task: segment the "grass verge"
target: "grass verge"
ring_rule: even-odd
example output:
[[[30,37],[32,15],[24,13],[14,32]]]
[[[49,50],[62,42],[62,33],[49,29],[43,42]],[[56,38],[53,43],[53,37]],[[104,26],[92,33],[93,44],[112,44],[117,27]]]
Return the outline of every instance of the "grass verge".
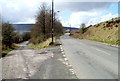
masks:
[[[9,48],[5,50],[2,50],[2,57],[6,56],[9,52],[13,50],[17,47],[19,46],[19,44],[15,44],[11,47],[13,48]]]
[[[50,47],[49,43],[50,44],[52,42],[52,38],[50,38],[45,41],[39,44],[35,45],[33,43],[29,43],[28,46],[33,48],[36,49],[40,49],[48,47]],[[54,43],[56,39],[54,37]],[[53,45],[51,45],[51,46],[55,46]]]
[[[95,39],[90,39],[90,40],[98,42],[105,43],[107,44],[120,46],[120,40],[116,41],[108,41],[104,40],[106,41]]]

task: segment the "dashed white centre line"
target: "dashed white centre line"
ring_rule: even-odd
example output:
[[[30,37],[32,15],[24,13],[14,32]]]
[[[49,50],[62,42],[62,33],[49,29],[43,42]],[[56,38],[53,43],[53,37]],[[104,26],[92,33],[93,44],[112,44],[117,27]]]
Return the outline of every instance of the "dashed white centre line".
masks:
[[[103,54],[112,55],[102,50],[98,49],[94,47],[91,47],[98,51],[105,53]]]

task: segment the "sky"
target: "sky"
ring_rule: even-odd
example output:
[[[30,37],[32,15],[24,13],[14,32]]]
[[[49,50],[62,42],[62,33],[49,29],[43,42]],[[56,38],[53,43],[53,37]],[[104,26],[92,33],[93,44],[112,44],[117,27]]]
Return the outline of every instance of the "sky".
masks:
[[[118,17],[118,0],[99,0],[101,1],[95,0],[89,0],[91,1],[86,0],[82,1],[84,0],[54,0],[54,10],[55,12],[60,11],[57,15],[63,26],[67,26],[67,27],[71,25],[73,27],[79,28],[80,26],[80,24],[85,23],[86,25],[87,26],[96,24],[101,22],[106,21],[112,18]],[[0,14],[2,18],[2,21],[7,22],[9,22],[13,24],[34,24],[35,22],[35,16],[37,15],[38,9],[40,5],[42,2],[46,2],[49,6],[50,8],[51,6],[51,0],[18,0],[0,0]]]

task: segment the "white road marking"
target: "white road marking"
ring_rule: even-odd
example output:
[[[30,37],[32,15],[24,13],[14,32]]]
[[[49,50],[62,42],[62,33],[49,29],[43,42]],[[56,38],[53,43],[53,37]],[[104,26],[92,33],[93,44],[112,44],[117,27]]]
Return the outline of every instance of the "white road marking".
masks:
[[[72,74],[75,74],[73,71]]]
[[[63,57],[67,57],[66,56],[62,47],[62,45],[60,45],[60,48],[63,55]],[[67,62],[63,62],[64,64],[70,67],[72,67],[72,65]],[[69,69],[73,75],[74,74],[75,74],[74,70],[73,69]],[[64,58],[64,60],[67,61],[67,59],[68,58]]]
[[[60,45],[60,48],[62,48],[62,45]]]
[[[50,57],[55,57],[53,55]]]
[[[66,62],[63,62],[63,64],[66,64]]]
[[[21,78],[24,79],[29,79],[27,77],[23,77],[25,78]]]
[[[27,71],[27,69],[25,68],[23,68],[23,71]]]
[[[95,50],[105,53],[103,54],[112,55],[102,50],[98,49],[94,47],[91,48],[97,49]]]
[[[66,63],[67,67],[69,64],[67,61]]]
[[[70,65],[69,63],[69,67],[72,67],[71,63]]]
[[[62,46],[61,44],[60,47]]]
[[[66,57],[66,55],[63,55],[63,57]]]
[[[73,69],[69,69],[72,74],[76,74],[75,73]]]
[[[64,54],[64,52],[61,53]]]
[[[67,61],[67,58],[64,58],[65,61]]]
[[[63,50],[61,49],[61,51],[65,51]]]
[[[72,69],[68,69],[72,72],[74,70]]]

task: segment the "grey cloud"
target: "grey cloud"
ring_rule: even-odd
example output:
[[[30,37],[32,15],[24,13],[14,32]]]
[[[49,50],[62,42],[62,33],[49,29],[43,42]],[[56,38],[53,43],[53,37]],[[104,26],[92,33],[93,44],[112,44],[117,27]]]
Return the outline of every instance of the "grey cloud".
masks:
[[[56,9],[59,10],[69,10],[75,12],[82,11],[86,11],[99,10],[104,10],[108,8],[113,2],[66,2],[59,4],[60,3],[56,3]]]
[[[28,20],[26,19],[35,19],[35,16],[38,10],[38,8],[40,4],[41,3],[37,0],[35,1],[38,1],[37,4],[31,7],[26,5],[24,2],[21,2],[18,0],[20,2],[17,2],[17,0],[14,0],[14,2],[18,7],[18,9],[12,8],[6,6],[7,3],[10,3],[10,1],[8,0],[9,1],[5,0],[7,1],[2,3],[2,1],[0,1],[0,5],[2,6],[2,10],[1,15],[2,13],[2,18],[4,21],[8,21],[12,23],[20,22],[24,22]],[[84,11],[88,11],[95,10],[99,11],[97,10],[104,10],[108,8],[112,3],[110,2],[57,2],[59,3],[55,3],[55,9],[58,10],[62,11],[67,10],[69,10],[73,12]],[[28,3],[29,5],[29,2]]]
[[[25,4],[21,3],[17,3],[17,0],[16,3],[15,3],[18,8],[15,8],[11,6],[12,7],[8,7],[7,4],[9,3],[4,3],[0,4],[2,8],[2,12],[0,12],[2,15],[2,17],[3,21],[8,22],[9,21],[11,23],[24,22],[28,20],[29,19],[35,19],[35,16],[37,12],[39,5],[32,7],[28,6]],[[12,4],[14,4],[13,2]]]

